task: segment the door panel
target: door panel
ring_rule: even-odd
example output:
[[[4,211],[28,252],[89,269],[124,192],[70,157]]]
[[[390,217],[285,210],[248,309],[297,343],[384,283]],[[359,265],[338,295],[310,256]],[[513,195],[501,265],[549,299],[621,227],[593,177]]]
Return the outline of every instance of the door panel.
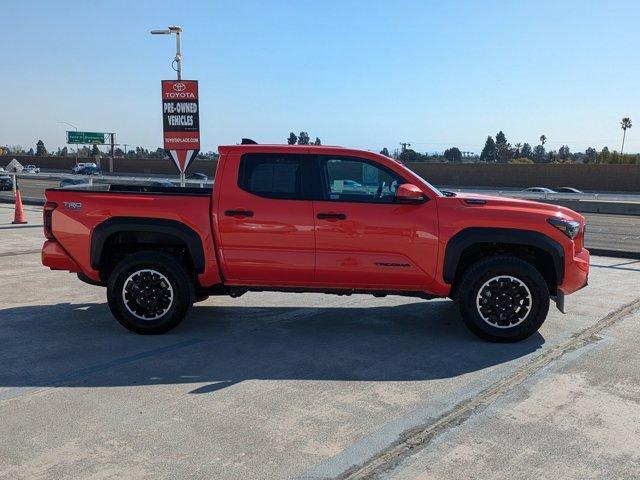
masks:
[[[405,181],[390,169],[371,160],[354,157],[321,156],[318,161],[323,189],[324,200],[314,201],[313,207],[316,225],[316,281],[320,283],[357,288],[423,289],[434,280],[437,261],[437,240],[438,226],[436,204],[432,201],[416,205],[394,204],[395,187]]]
[[[314,221],[312,201],[295,199],[304,195],[300,180],[302,173],[299,155],[276,154],[247,154],[244,164],[239,157],[228,157],[222,179],[222,193],[218,199],[216,211],[223,270],[226,283],[248,285],[300,285],[313,283],[315,255]],[[270,160],[269,155],[277,157],[275,161]]]
[[[314,205],[314,214],[329,212],[342,213],[347,217],[343,220],[331,221],[316,219],[316,281],[325,284],[346,285],[353,287],[366,285],[391,286],[400,289],[426,286],[432,281],[435,274],[437,255],[437,219],[434,202],[417,205],[393,205],[316,201]]]

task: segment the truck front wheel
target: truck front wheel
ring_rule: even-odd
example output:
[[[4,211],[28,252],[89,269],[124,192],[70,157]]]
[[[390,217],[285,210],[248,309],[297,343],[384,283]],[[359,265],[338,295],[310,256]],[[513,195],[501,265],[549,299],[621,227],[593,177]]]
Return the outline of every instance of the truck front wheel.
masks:
[[[469,267],[464,273],[457,288],[457,298],[461,315],[466,325],[474,334],[488,341],[505,343],[520,341],[530,336],[538,330],[546,319],[549,307],[549,290],[543,277],[533,265],[516,257],[501,255],[497,255],[480,260]]]
[[[144,251],[125,257],[115,268],[109,277],[107,288],[107,298],[110,309],[115,317],[125,328],[140,334],[162,334],[174,328],[183,320],[194,301],[194,283],[185,266],[174,256],[160,252]]]

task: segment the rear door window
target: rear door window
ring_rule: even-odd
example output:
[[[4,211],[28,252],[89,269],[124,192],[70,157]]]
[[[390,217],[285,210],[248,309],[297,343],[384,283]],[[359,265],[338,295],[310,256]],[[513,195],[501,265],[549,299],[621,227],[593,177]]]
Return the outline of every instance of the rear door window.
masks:
[[[239,172],[238,185],[241,189],[258,196],[279,199],[309,199],[309,193],[305,187],[304,175],[309,168],[303,160],[304,155],[272,153],[252,153],[243,155],[241,159]]]

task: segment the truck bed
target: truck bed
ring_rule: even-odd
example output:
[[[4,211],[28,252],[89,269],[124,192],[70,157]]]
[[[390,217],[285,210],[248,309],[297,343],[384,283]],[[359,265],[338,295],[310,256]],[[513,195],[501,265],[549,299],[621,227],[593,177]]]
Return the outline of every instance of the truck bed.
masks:
[[[190,229],[200,237],[206,264],[209,268],[199,276],[202,285],[210,285],[218,281],[214,244],[211,228],[211,206],[212,188],[156,187],[136,185],[113,185],[96,185],[79,188],[62,188],[46,189],[45,195],[48,202],[53,202],[57,205],[52,215],[52,228],[55,239],[59,244],[76,263],[83,266],[83,273],[93,280],[99,280],[98,272],[87,267],[91,266],[90,249],[92,234],[95,228],[106,220],[133,218],[144,219],[147,223],[156,220],[160,222],[173,221]]]
[[[90,185],[75,185],[72,187],[64,187],[48,189],[46,191],[59,191],[68,192],[72,191],[85,193],[89,192],[114,193],[158,194],[177,195],[200,196],[211,196],[212,192],[212,187],[164,187],[143,185],[131,184],[96,184]]]

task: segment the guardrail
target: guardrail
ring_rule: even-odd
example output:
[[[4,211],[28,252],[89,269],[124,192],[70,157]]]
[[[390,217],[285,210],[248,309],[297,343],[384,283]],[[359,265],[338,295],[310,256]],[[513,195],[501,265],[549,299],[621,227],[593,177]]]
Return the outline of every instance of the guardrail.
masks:
[[[640,194],[636,195],[632,194],[596,193],[568,193],[560,192],[552,193],[532,192],[505,190],[484,190],[457,188],[445,188],[445,190],[463,193],[472,193],[484,195],[490,195],[537,200],[562,200],[585,201],[612,202],[640,203]]]
[[[22,179],[53,180],[61,180],[66,178],[79,179],[86,179],[89,185],[93,185],[94,182],[103,184],[118,183],[146,184],[154,182],[170,182],[178,187],[180,182],[179,178],[161,177],[122,176],[106,175],[87,175],[68,173],[32,173],[0,172],[0,174],[4,174],[12,176],[15,184],[15,178]],[[210,187],[213,183],[213,179],[206,180],[194,179],[185,179],[186,186],[196,186],[201,188]]]

